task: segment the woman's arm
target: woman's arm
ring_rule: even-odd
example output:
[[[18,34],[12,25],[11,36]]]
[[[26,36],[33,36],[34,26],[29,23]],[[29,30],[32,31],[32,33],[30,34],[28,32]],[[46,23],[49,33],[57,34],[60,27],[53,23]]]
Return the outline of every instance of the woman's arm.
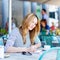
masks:
[[[35,41],[35,45],[33,45],[37,48],[41,47],[41,42],[38,36],[36,36]]]
[[[38,35],[35,39],[35,45],[31,45],[30,50],[31,52],[35,52],[37,48],[41,47],[41,43],[39,37],[38,39]]]
[[[31,46],[34,46],[35,49],[39,48],[40,46],[41,48],[41,43],[37,43],[37,44]]]
[[[27,52],[28,50],[28,48],[22,47],[8,47],[7,51],[5,51],[10,53],[14,52],[12,53],[19,52],[23,52],[23,51]]]
[[[49,33],[49,30],[46,30],[46,35],[50,34]]]
[[[31,46],[28,51],[31,52],[35,52],[37,49],[38,48],[42,45],[39,43],[38,44],[32,45]]]
[[[50,31],[50,28],[47,24],[46,29],[46,35],[48,35]]]
[[[14,47],[15,41],[17,38],[16,36],[18,35],[17,31],[18,33],[17,28],[16,28],[12,30],[11,34],[10,34],[5,46],[4,48],[6,49],[4,49],[6,53],[7,52],[18,52],[27,51],[27,48],[23,47]]]

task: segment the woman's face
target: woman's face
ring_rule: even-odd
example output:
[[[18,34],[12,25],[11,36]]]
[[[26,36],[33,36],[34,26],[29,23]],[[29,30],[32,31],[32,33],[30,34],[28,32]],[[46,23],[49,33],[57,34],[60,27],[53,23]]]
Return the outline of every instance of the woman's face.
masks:
[[[43,15],[46,13],[42,10],[41,14],[42,12],[42,16]]]
[[[43,22],[41,22],[41,24],[44,28],[45,27],[45,23]]]
[[[35,17],[30,23],[30,24],[28,28],[30,30],[31,30],[36,26],[37,22],[37,18]]]

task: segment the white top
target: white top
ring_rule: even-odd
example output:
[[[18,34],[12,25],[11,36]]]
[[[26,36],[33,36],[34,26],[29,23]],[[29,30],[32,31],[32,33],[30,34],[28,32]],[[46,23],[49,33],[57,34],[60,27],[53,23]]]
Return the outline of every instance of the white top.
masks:
[[[31,46],[31,40],[30,42],[29,32],[26,36],[26,44],[23,43],[22,36],[20,33],[19,29],[18,28],[14,28],[9,36],[9,37],[6,44],[5,48],[5,52],[9,46],[20,47],[27,47]],[[38,37],[35,38],[35,43],[38,44],[36,43],[41,43]]]
[[[48,20],[48,16],[49,15],[45,14],[43,16],[42,14],[42,19],[44,19]]]

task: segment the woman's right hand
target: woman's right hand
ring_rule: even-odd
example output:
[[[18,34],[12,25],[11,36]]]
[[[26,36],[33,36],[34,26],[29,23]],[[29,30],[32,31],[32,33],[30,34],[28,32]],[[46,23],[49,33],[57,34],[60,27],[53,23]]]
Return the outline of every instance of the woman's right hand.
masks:
[[[30,52],[35,52],[36,50],[35,46],[32,46],[28,48],[27,51]]]

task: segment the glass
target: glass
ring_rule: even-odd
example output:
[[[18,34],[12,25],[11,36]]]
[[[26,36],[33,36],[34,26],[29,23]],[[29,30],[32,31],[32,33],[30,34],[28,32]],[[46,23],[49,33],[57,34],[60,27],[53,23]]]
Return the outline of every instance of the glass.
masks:
[[[2,36],[0,39],[0,45],[4,45],[3,42]]]
[[[2,37],[0,37],[0,58],[4,58],[4,46]]]

